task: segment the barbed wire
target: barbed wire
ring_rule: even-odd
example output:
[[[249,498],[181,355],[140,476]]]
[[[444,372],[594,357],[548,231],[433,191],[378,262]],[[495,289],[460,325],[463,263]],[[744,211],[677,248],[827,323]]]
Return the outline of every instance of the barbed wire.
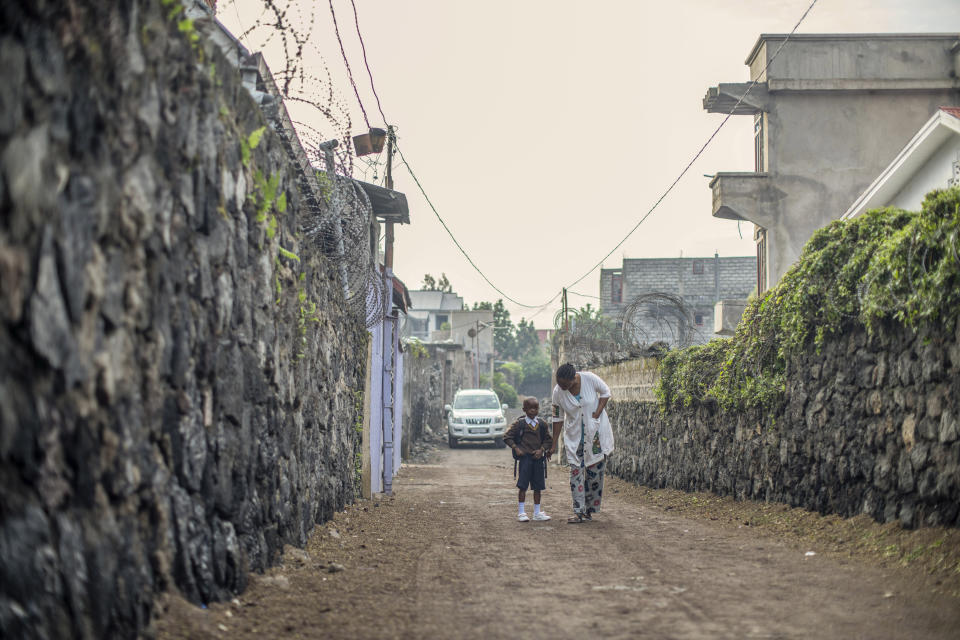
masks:
[[[335,153],[338,172],[350,177],[354,169],[349,111],[336,94],[326,62],[321,62],[323,76],[308,72],[303,63],[305,48],[309,45],[315,22],[315,10],[305,17],[303,6],[293,0],[261,0],[263,7],[255,23],[239,37],[247,39],[259,31],[267,31],[261,47],[279,35],[284,55],[284,69],[275,75],[283,84],[284,101],[288,104],[316,110],[336,131],[334,138],[342,142]],[[744,93],[675,179],[633,227],[595,266],[568,285],[568,289],[582,281],[628,240],[639,227],[660,205],[703,153],[780,53],[819,0],[812,0],[791,31],[780,44],[761,72],[751,82]],[[440,215],[403,153],[397,145],[397,152],[403,164],[441,225],[464,257],[488,285],[505,299],[520,307],[537,310],[531,317],[539,315],[560,297],[562,290],[542,304],[526,304],[505,293],[477,265]],[[320,144],[331,138],[299,118],[296,124],[298,133],[312,163],[318,163],[323,154]],[[350,83],[368,128],[370,122],[351,69],[339,28],[332,0],[328,0],[334,30]],[[360,26],[355,1],[351,0],[355,26],[370,84],[381,116],[387,121],[374,80]],[[599,299],[599,297],[572,291],[573,295]],[[297,14],[297,20],[289,19],[290,12]],[[305,30],[295,28],[294,24],[307,26]],[[323,60],[317,51],[316,59]]]

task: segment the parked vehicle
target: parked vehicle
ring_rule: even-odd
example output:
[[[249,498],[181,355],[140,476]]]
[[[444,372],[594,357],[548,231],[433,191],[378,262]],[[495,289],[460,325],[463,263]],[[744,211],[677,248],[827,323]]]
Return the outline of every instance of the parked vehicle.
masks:
[[[495,392],[489,389],[462,389],[456,393],[452,404],[445,405],[447,417],[449,447],[454,448],[459,441],[470,441],[493,440],[498,447],[505,447],[503,436],[507,428],[505,412],[509,407],[505,404],[501,404]]]

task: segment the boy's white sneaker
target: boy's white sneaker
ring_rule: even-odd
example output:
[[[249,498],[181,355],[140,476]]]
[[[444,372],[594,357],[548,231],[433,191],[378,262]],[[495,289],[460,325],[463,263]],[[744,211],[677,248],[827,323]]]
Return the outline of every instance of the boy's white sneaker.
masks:
[[[541,511],[541,512],[534,514],[533,519],[533,520],[538,521],[546,521],[551,519],[551,517]]]
[[[521,522],[526,522],[530,520],[526,513],[519,513],[517,517],[517,520]]]

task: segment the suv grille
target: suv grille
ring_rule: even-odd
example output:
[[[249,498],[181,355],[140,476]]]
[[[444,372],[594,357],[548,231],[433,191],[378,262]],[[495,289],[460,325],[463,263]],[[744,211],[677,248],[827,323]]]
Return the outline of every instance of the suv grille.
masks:
[[[464,423],[471,425],[482,425],[491,424],[492,420],[491,418],[466,418]]]

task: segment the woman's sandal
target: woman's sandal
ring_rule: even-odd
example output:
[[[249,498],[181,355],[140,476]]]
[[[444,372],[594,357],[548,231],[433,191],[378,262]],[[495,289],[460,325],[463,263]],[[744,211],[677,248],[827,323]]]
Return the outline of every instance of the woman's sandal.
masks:
[[[584,522],[584,515],[578,513],[574,515],[576,516],[566,519],[568,524],[578,524]]]

